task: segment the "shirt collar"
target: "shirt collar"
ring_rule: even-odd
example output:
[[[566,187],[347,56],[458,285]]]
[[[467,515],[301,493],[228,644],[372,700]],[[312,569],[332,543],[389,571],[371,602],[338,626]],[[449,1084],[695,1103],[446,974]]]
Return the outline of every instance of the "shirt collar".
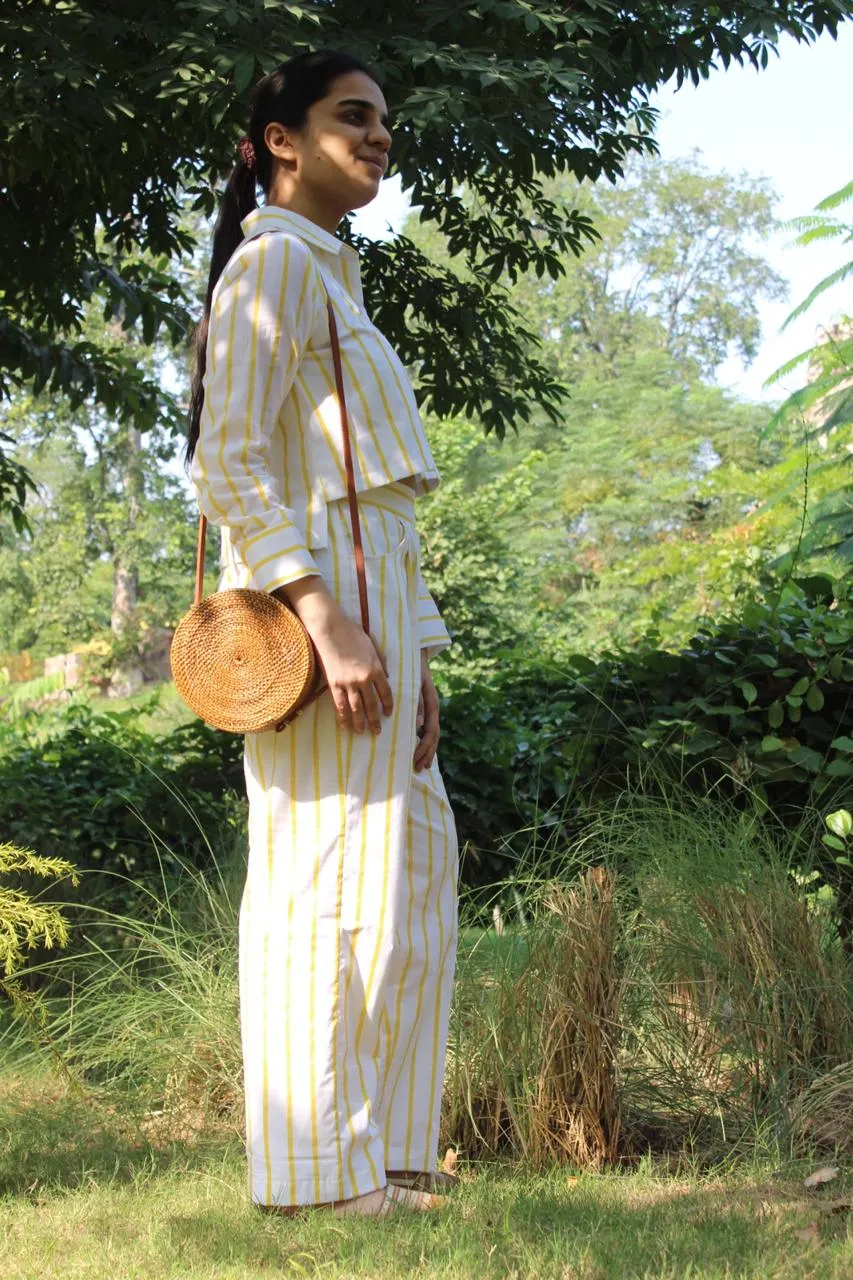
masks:
[[[308,244],[330,253],[353,255],[354,250],[337,237],[302,215],[279,206],[263,206],[252,211],[242,220],[241,225],[244,234],[247,238],[258,234],[262,231],[277,230],[290,231]]]

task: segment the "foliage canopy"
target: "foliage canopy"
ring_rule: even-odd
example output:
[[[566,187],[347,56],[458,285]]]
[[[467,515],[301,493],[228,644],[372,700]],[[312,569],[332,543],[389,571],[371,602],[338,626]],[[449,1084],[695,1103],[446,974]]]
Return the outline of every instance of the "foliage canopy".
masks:
[[[488,431],[528,417],[534,399],[554,411],[562,386],[537,359],[518,315],[507,309],[500,283],[528,270],[557,277],[561,252],[579,253],[595,233],[585,216],[546,197],[541,180],[567,169],[579,177],[619,176],[628,154],[653,148],[648,92],[671,77],[697,82],[719,63],[744,62],[765,66],[780,32],[809,42],[853,13],[851,3],[625,4],[596,0],[564,6],[545,0],[479,0],[463,9],[448,0],[402,0],[391,9],[375,0],[278,3],[257,0],[7,0],[0,23],[0,182],[8,198],[0,202],[0,246],[5,264],[0,306],[0,392],[22,381],[67,392],[77,403],[90,396],[146,429],[164,409],[161,388],[116,345],[98,349],[78,335],[85,301],[100,296],[107,312],[150,339],[161,325],[179,342],[190,320],[179,282],[166,270],[168,257],[189,252],[193,238],[180,221],[187,188],[207,210],[245,120],[249,87],[257,76],[304,47],[345,46],[381,67],[395,120],[394,167],[424,213],[478,269],[473,283],[438,275],[408,241],[363,245],[366,286],[374,316],[407,361],[420,362],[421,394],[439,414],[476,410]],[[476,197],[467,208],[457,193],[463,183]]]

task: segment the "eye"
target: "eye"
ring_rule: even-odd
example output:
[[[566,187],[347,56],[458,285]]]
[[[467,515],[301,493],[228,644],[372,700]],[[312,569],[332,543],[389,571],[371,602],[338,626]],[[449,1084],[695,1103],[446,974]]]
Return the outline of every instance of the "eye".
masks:
[[[350,109],[345,114],[344,119],[359,124],[363,123],[364,116],[362,111],[358,109]]]

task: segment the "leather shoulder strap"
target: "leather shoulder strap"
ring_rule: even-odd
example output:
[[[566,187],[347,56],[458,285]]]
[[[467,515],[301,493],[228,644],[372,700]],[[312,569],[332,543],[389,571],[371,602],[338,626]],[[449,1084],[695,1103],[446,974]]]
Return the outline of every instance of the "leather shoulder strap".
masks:
[[[337,392],[339,404],[350,516],[352,527],[354,552],[357,575],[361,616],[363,629],[369,634],[369,614],[364,557],[355,485],[354,469],[344,386],[337,325],[333,306],[327,291],[327,309]]]

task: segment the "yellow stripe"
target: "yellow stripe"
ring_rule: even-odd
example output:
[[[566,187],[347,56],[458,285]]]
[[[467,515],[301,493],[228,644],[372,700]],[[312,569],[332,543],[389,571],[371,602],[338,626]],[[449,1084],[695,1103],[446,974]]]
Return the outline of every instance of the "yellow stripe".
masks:
[[[266,1175],[265,1190],[265,1203],[272,1203],[272,1174],[270,1150],[269,1117],[269,1092],[267,1027],[268,1023],[268,970],[269,914],[265,907],[263,940],[263,965],[261,1009],[262,1044],[262,1123],[263,1145]],[[268,788],[263,767],[263,759],[256,736],[254,740],[257,772],[266,801],[267,874],[268,878],[266,904],[270,902],[272,871],[272,797]]]
[[[269,581],[264,589],[268,594],[282,586],[301,580],[304,576],[318,576],[317,572],[315,568],[306,567],[298,573],[281,575]]]
[[[417,464],[413,462],[394,421],[394,414],[387,400],[382,380],[366,345],[354,329],[349,329],[352,336],[361,349],[373,374],[376,386],[380,396],[385,414],[385,421],[390,428],[406,461],[406,465],[410,467],[411,472],[418,470]],[[426,466],[426,460],[422,453],[422,460]]]
[[[344,339],[341,343],[341,351],[342,363],[349,375],[351,382],[355,387],[363,408],[365,424],[368,426],[373,444],[386,475],[390,475],[390,467],[372,425],[375,414],[372,414],[361,381],[356,375],[351,362],[346,353],[346,338],[353,335],[353,328],[344,319]],[[384,403],[384,392],[382,398]]]
[[[339,438],[342,438],[342,422],[338,400],[336,382],[333,374],[319,360],[317,366],[325,382],[329,398],[333,399],[338,417],[337,430]],[[358,433],[353,429],[352,414],[348,413],[351,445],[362,476],[365,480],[368,473],[365,458],[358,439]],[[370,415],[360,385],[352,373],[351,367],[345,356],[342,342],[341,345],[342,365],[349,368],[351,382],[361,400],[366,422],[370,423]],[[344,395],[349,410],[350,401],[347,395],[346,383],[344,383]],[[338,445],[334,452],[336,457],[343,445]],[[384,466],[387,472],[388,465],[386,460]],[[321,414],[320,419],[322,426],[324,421]]]
[[[234,336],[238,311],[239,295],[238,282],[234,282],[234,296],[231,303],[225,365],[225,386],[218,456],[219,470],[225,480],[234,501],[239,507],[243,516],[247,514],[244,504],[233,482],[231,475],[225,467],[224,453],[228,437],[229,407],[233,391],[233,367],[232,358],[235,346]]]
[[[317,1112],[316,1057],[316,1025],[315,1010],[317,951],[317,923],[319,907],[319,857],[321,825],[318,726],[316,702],[309,710],[309,714],[313,714],[313,766],[315,829],[313,881],[312,936],[311,940],[309,998],[310,1002],[309,1025],[310,1081],[310,1105],[315,1202],[321,1202],[319,1167],[320,1157]]]
[[[309,499],[306,510],[306,525],[305,536],[307,545],[311,545],[313,534],[312,517],[310,497],[311,493],[311,483],[309,473],[307,457],[307,434],[304,429],[301,410],[299,405],[298,398],[294,398],[294,407],[296,416],[300,461],[300,468],[302,477],[303,493]]]
[[[427,1142],[427,1151],[431,1149],[431,1138],[429,1130],[431,1128],[436,1087],[441,1087],[439,1053],[440,1023],[441,1008],[444,983],[449,980],[445,972],[449,956],[449,945],[452,934],[448,936],[448,951],[444,946],[444,923],[441,911],[441,896],[449,870],[450,860],[448,856],[451,844],[448,832],[444,805],[440,804],[441,817],[444,841],[443,856],[443,869],[436,902],[436,911],[439,933],[439,954],[440,958],[439,971],[440,976],[434,1014],[433,1033],[433,1057],[430,1092],[427,1110],[429,1121],[426,1138]],[[430,823],[430,834],[433,829]]]
[[[302,373],[297,381],[311,408],[314,417],[322,432],[329,450],[329,456],[335,464],[343,490],[346,491],[346,472],[342,461],[341,446],[336,446],[329,428],[321,411],[319,403],[314,396],[306,376]],[[329,386],[334,386],[334,382],[329,382],[328,376],[323,369],[318,354],[313,361],[314,366],[323,373],[323,379],[328,392]],[[336,395],[333,399],[337,410]],[[301,368],[307,365],[307,359]]]
[[[385,801],[385,832],[382,869],[382,886],[374,951],[365,985],[365,1000],[355,1037],[355,1054],[358,1059],[369,997],[372,993],[381,947],[388,897],[390,836],[391,832],[391,801],[393,793],[398,733],[401,720],[399,702],[395,707],[391,728],[390,763]],[[384,557],[380,562],[380,588],[382,629],[380,642],[385,649],[385,567],[387,562]],[[398,592],[398,606],[396,624],[398,636],[402,636],[403,610],[403,594]],[[402,687],[404,653],[402,644],[394,689],[399,691]]]
[[[410,1077],[407,1116],[407,1134],[405,1152],[404,1167],[408,1168],[411,1155],[415,1081],[415,1064],[418,1056],[414,1052]],[[424,816],[428,834],[428,882],[432,884],[434,860],[433,833],[428,804],[428,792],[425,786],[423,799],[424,809]],[[420,1041],[420,1010],[422,1006],[424,990],[429,969],[429,959],[427,959],[422,976],[417,999],[418,1017],[417,1021],[418,1031],[417,1041]],[[429,928],[427,915],[429,894],[426,894],[423,906],[422,921],[428,958],[431,950],[429,943]],[[439,975],[436,985],[436,1008],[440,1004],[441,980]],[[431,1099],[434,1092],[434,1077],[431,1081]]]
[[[260,569],[286,555],[292,554],[298,551],[305,553],[306,549],[303,542],[299,541],[289,546],[266,557],[252,566],[250,566],[256,574]]]
[[[367,816],[370,806],[373,770],[375,761],[377,738],[371,733],[360,821],[361,844],[358,861],[359,869],[356,908],[356,933],[360,935],[364,884],[369,859],[367,855]],[[357,937],[354,936],[352,962],[346,976],[344,995],[344,1008],[349,1009],[349,995],[354,974],[357,968]],[[353,1055],[358,1073],[362,1099],[369,1108],[369,1095],[359,1054],[356,1049]],[[344,516],[341,508],[332,508],[332,526],[330,533],[333,545],[339,537],[346,541],[338,523]],[[366,1146],[365,1150],[370,1166],[375,1187],[381,1182],[371,1153]],[[351,730],[348,734],[349,741],[347,767],[348,776],[351,776],[351,765],[355,734]],[[359,1194],[360,1188],[356,1187],[354,1194]],[[364,998],[366,1009],[366,992]]]
[[[241,905],[240,952],[239,959],[240,985],[240,996],[242,1015],[248,1026],[252,1026],[252,1019],[249,1003],[250,996],[249,945],[249,935],[251,927],[251,879],[247,873]],[[244,1106],[246,1130],[248,1197],[251,1204],[254,1198],[253,1187],[251,1092],[247,1087],[244,1097]],[[247,744],[248,739],[244,739],[244,749]]]
[[[261,238],[257,267],[258,274],[252,311],[251,334],[246,404],[245,409],[244,439],[241,460],[244,470],[248,471],[248,455],[252,432],[252,413],[254,405],[255,385],[259,331],[259,317],[263,288],[264,265],[267,245],[267,238]],[[252,477],[258,498],[266,511],[270,506],[260,476],[253,472]],[[261,417],[260,430],[263,430],[263,417]],[[273,355],[270,368],[270,373],[274,362]],[[276,350],[279,342],[276,338]]]
[[[413,951],[412,925],[414,902],[413,869],[413,844],[412,821],[407,819],[407,876],[409,884],[409,897],[407,915],[407,955],[400,980],[395,1018],[395,1028],[388,1060],[389,1066],[396,1058],[402,1024],[402,1000],[405,981],[412,963]],[[411,1020],[406,1045],[400,1057],[393,1084],[389,1093],[386,1111],[390,1117],[393,1112],[394,1100],[405,1061],[409,1054],[415,1029],[419,1023],[422,1000],[423,978],[420,991],[417,999],[415,1012]],[[429,955],[429,949],[427,944],[425,963],[425,973]],[[424,913],[427,908],[424,902]]]
[[[291,1188],[296,1186],[296,1175],[293,1110],[292,1063],[290,1004],[292,946],[288,945],[286,971],[286,1049],[287,1133],[289,1177]],[[297,754],[293,735],[289,733],[288,746],[290,754],[290,781],[291,861],[287,918],[288,937],[291,938],[294,912],[294,886],[299,845],[297,827],[297,806],[294,800],[297,794]]]
[[[402,384],[398,368],[398,364],[402,369],[402,364],[385,336],[374,326],[374,331],[377,338],[377,344],[394,379],[404,407],[408,415],[410,425],[421,456],[424,468],[428,469],[429,465],[418,428],[419,422],[413,413],[410,401]],[[410,391],[409,395],[414,396]]]
[[[199,436],[194,457],[201,471],[201,476],[199,488],[205,492],[209,503],[223,520],[227,512],[215,501],[210,487],[205,455],[205,434],[201,427],[208,419],[214,424],[213,412],[209,395],[206,392],[202,408]],[[215,343],[209,340],[207,346],[207,355],[211,376],[216,368]],[[221,297],[216,300],[212,312],[212,319],[218,324],[221,314]]]
[[[340,949],[344,865],[346,854],[347,812],[347,798],[349,791],[349,756],[345,773],[342,758],[342,745],[343,733],[336,724],[335,736],[340,822],[339,849],[336,912],[338,944],[335,969],[333,1031],[335,1049],[334,1068],[335,1090],[335,1107],[337,1112],[338,1096],[337,1045],[341,1010]],[[354,1113],[348,1086],[346,1062],[342,1073],[342,1089],[350,1141],[348,1148],[348,1161],[351,1186],[350,1196],[357,1196],[359,1192],[353,1157],[356,1136],[353,1118]],[[346,1198],[340,1137],[339,1130],[337,1136],[339,1179],[339,1199]],[[353,958],[351,953],[344,991],[348,989]],[[336,585],[338,580],[337,557],[333,548]],[[344,1032],[347,1026],[346,1008],[344,1008]]]
[[[426,981],[429,975],[430,957],[429,931],[427,920],[428,892],[424,899],[422,914],[422,922],[425,944],[425,953],[424,966],[416,999],[415,1012],[411,1019],[406,1045],[400,1057],[396,1075],[388,1103],[388,1115],[392,1113],[394,1101],[402,1074],[404,1064],[409,1057],[415,1035],[420,1031],[422,1006]],[[428,884],[432,883],[433,862],[432,831],[429,827],[428,834],[428,857],[429,863]],[[410,1096],[406,1156],[403,1167],[409,1169],[408,1158],[409,1137],[411,1130],[411,1098]],[[417,1057],[414,1053],[411,1059],[411,1080],[410,1095],[414,1085]],[[411,955],[411,909],[413,904],[414,892],[410,885],[409,949]],[[399,1037],[400,1021],[400,1003],[398,998],[398,1007],[397,1018],[398,1026],[395,1048],[396,1055],[396,1041]],[[424,786],[415,775],[411,781],[411,787]],[[409,820],[408,841],[411,850],[411,820]],[[405,594],[406,584],[401,584],[401,596]],[[408,972],[409,964],[408,959],[404,974]],[[411,876],[411,864],[409,870]]]

